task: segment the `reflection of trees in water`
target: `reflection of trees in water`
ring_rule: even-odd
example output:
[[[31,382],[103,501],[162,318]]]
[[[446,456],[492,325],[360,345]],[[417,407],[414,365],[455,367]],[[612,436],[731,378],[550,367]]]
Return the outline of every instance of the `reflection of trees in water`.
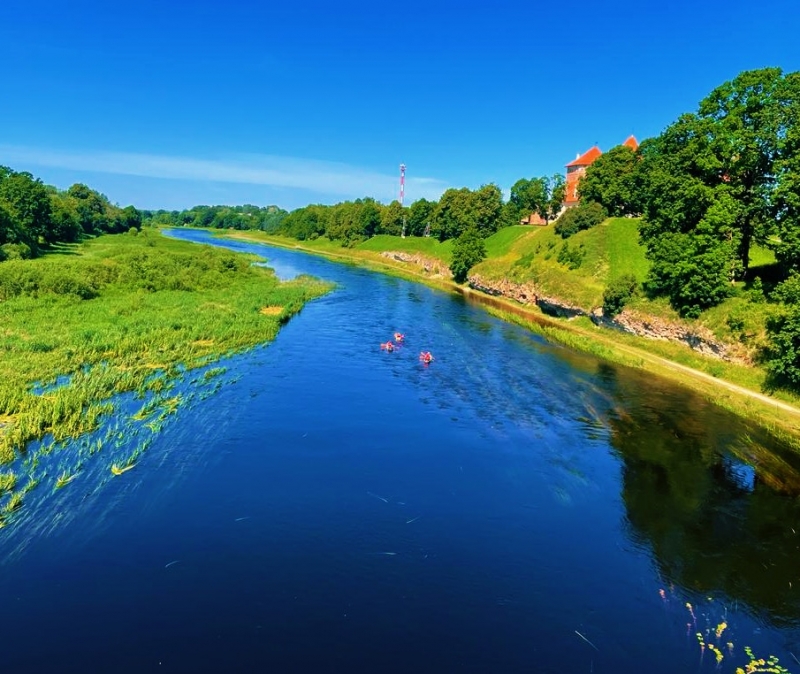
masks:
[[[666,580],[703,593],[721,591],[769,616],[777,624],[800,623],[800,499],[800,474],[798,457],[782,450],[765,435],[689,392],[603,366],[599,373],[615,402],[608,411],[612,444],[623,462],[622,493],[633,538],[650,546]],[[746,458],[755,465],[755,470],[746,467],[739,458]]]

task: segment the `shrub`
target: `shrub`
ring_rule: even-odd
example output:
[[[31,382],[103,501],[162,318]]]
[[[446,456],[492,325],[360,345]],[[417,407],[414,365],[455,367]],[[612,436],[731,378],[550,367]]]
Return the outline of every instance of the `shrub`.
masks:
[[[578,269],[581,265],[585,255],[583,243],[576,247],[570,248],[569,244],[565,241],[560,249],[557,257],[557,261],[572,270]]]
[[[738,313],[729,313],[726,320],[726,324],[732,333],[742,333],[745,328],[745,319],[741,314],[737,312]]]
[[[604,315],[610,318],[615,316],[620,313],[627,303],[638,292],[638,283],[635,277],[631,274],[625,274],[611,281],[605,290],[603,296],[603,311]]]
[[[770,297],[775,301],[782,302],[786,304],[800,304],[800,274],[795,273],[783,282],[777,285]]]
[[[751,284],[748,294],[752,302],[757,303],[763,303],[766,298],[762,279],[760,277],[756,277]]]
[[[461,283],[465,281],[468,273],[471,268],[483,260],[486,256],[486,250],[484,241],[479,232],[475,229],[469,228],[457,237],[453,244],[452,253],[452,260],[450,265],[450,269],[456,282]]]
[[[769,337],[769,343],[764,353],[764,359],[770,385],[784,387],[797,390],[800,386],[800,305],[791,305],[778,316],[767,321],[767,333]]]
[[[555,231],[563,238],[567,238],[580,231],[591,228],[601,223],[608,216],[602,206],[595,202],[582,202],[577,206],[567,209],[558,219],[555,224]]]
[[[30,259],[32,255],[31,247],[24,243],[7,243],[0,246],[3,256],[1,259],[15,260],[24,259]]]

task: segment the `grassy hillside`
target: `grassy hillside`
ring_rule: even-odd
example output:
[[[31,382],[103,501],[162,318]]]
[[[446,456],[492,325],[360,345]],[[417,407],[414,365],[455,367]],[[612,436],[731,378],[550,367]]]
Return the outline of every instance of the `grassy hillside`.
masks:
[[[499,255],[491,255],[470,272],[491,280],[507,279],[534,284],[541,295],[555,297],[589,311],[602,305],[603,292],[609,283],[623,274],[632,274],[641,282],[645,280],[650,266],[638,238],[638,218],[611,218],[595,228],[580,232],[566,240],[557,235],[552,226],[539,228],[517,227],[508,230],[526,230],[521,234],[504,230],[495,236],[510,242]],[[740,283],[732,286],[732,296],[720,305],[705,312],[695,321],[682,320],[663,297],[650,299],[641,294],[629,303],[630,308],[646,314],[676,322],[705,327],[718,338],[741,346],[752,355],[764,343],[766,319],[774,312],[774,306],[766,302],[763,292],[757,285]],[[775,260],[771,251],[755,246],[752,255],[752,276],[767,275]],[[580,262],[570,265],[563,253],[565,246]]]
[[[429,237],[410,237],[402,238],[386,235],[378,235],[358,244],[354,250],[375,252],[392,251],[399,251],[411,253],[417,253],[439,259],[447,264],[451,261],[452,241],[440,242],[435,238]]]
[[[638,240],[637,221],[625,218],[609,219],[594,229],[581,232],[566,240],[557,235],[552,226],[509,228],[527,230],[513,240],[502,255],[490,257],[471,271],[491,280],[507,279],[536,285],[542,295],[552,296],[587,309],[601,305],[603,292],[609,281],[624,273],[633,273],[641,282],[646,276],[649,266]],[[564,263],[565,251],[581,259],[579,265]]]

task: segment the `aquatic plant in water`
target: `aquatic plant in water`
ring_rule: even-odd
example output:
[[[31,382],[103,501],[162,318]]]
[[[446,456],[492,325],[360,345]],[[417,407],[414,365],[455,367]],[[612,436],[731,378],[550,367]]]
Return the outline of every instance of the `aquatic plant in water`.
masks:
[[[727,607],[718,605],[709,597],[707,606],[699,607],[687,601],[682,602],[687,618],[687,638],[694,629],[694,637],[699,647],[701,664],[707,649],[714,656],[716,669],[720,670],[725,660],[742,660],[742,652],[746,659],[745,665],[736,667],[735,674],[754,674],[758,673],[789,674],[789,670],[782,666],[776,656],[772,655],[766,658],[756,658],[750,646],[745,646],[741,651],[737,651],[733,639]],[[669,606],[673,599],[677,599],[675,588],[670,586],[669,594],[663,587],[657,592],[665,606]],[[698,628],[699,616],[707,626]],[[718,620],[712,620],[715,614]]]

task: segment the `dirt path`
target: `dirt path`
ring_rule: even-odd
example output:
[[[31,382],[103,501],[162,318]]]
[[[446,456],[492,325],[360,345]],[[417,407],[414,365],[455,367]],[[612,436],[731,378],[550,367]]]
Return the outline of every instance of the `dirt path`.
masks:
[[[703,372],[647,352],[615,343],[614,348],[634,356],[657,363],[664,367],[685,373],[689,375],[750,398],[755,399],[770,406],[800,417],[800,408],[778,400],[769,396],[718,378]]]

